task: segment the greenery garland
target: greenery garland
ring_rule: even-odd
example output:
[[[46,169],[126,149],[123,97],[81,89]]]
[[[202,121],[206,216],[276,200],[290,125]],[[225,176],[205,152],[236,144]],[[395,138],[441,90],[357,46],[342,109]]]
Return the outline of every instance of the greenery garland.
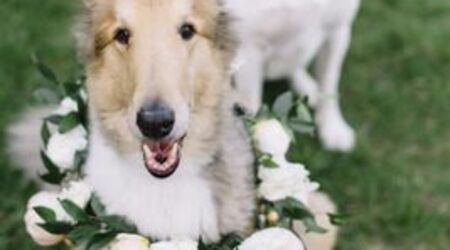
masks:
[[[83,181],[83,168],[88,150],[88,116],[87,97],[84,87],[85,77],[77,77],[73,80],[61,82],[53,71],[39,60],[35,59],[38,69],[51,85],[37,90],[35,95],[40,101],[60,103],[60,107],[44,120],[41,132],[44,147],[40,154],[46,170],[41,179],[49,184],[58,185],[61,189],[60,193],[48,192],[41,192],[30,199],[25,220],[28,232],[39,245],[48,246],[63,242],[74,249],[129,249],[136,244],[148,247],[150,240],[140,236],[135,226],[131,224],[124,218],[106,213],[106,209],[98,198]],[[295,133],[314,134],[313,118],[304,101],[294,97],[292,93],[286,93],[277,98],[272,107],[265,106],[256,117],[242,117],[254,139],[254,151],[257,161],[255,165],[259,195],[256,228],[262,230],[269,228],[284,228],[292,230],[294,220],[301,220],[309,232],[325,233],[325,230],[317,225],[303,198],[294,195],[300,192],[306,196],[318,188],[318,184],[309,181],[308,173],[302,165],[288,162],[285,158],[287,148],[279,150],[280,145],[269,145],[257,140],[265,137],[267,133],[277,133],[278,137],[289,137],[281,141],[281,148],[288,147]],[[295,184],[303,184],[292,191],[285,191],[281,194],[264,194],[264,178],[272,178],[271,174],[288,169],[296,176]],[[220,250],[235,249],[246,241],[237,235],[227,235],[219,243],[205,244],[200,238],[195,247],[177,248],[152,247],[149,249],[183,249]],[[266,191],[271,193],[270,184]],[[66,149],[60,152],[61,146]]]

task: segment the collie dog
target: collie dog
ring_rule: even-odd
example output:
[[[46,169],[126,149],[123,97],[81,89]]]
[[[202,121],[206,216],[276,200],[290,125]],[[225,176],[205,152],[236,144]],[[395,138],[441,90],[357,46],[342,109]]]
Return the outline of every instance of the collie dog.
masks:
[[[257,112],[261,105],[263,83],[265,79],[277,79],[286,78],[290,79],[293,89],[307,97],[311,106],[316,112],[316,121],[320,138],[327,149],[347,152],[353,149],[355,142],[355,133],[342,116],[339,101],[338,86],[342,66],[350,41],[352,24],[358,9],[360,0],[257,0],[226,0],[227,7],[237,18],[236,27],[241,43],[239,55],[242,66],[236,75],[236,82],[241,95],[240,104],[251,113]],[[314,58],[316,63],[315,75],[311,75],[307,70]]]
[[[256,210],[255,179],[253,168],[254,160],[248,135],[243,123],[233,110],[235,100],[229,65],[233,59],[236,48],[236,39],[232,31],[229,16],[219,0],[85,0],[86,9],[77,28],[77,35],[80,54],[86,66],[87,86],[90,114],[90,148],[85,170],[87,180],[106,207],[108,213],[123,216],[136,225],[140,233],[161,240],[182,238],[203,239],[207,241],[218,241],[222,235],[234,232],[247,236],[253,231]],[[13,150],[21,148],[21,152],[12,152],[23,159],[25,145],[32,145],[20,139],[24,130],[29,129],[32,123],[37,137],[39,124],[36,111],[16,128],[11,142]],[[324,214],[334,209],[329,199],[321,197],[317,202],[310,202]],[[332,232],[317,244],[329,243],[330,247],[310,247],[319,250],[331,248],[336,233]]]

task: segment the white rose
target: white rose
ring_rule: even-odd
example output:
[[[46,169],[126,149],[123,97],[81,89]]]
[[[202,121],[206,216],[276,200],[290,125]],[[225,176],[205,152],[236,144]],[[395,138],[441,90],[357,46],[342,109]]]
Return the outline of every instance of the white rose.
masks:
[[[57,244],[64,240],[65,236],[63,235],[55,235],[49,233],[37,224],[44,223],[44,220],[35,212],[34,208],[36,207],[43,206],[52,209],[55,213],[57,218],[62,218],[64,212],[62,211],[58,201],[58,194],[53,192],[40,192],[32,197],[29,201],[27,207],[27,211],[24,218],[25,223],[27,232],[32,238],[35,242],[41,246],[52,246]]]
[[[240,250],[301,250],[305,249],[304,243],[294,234],[290,231],[285,229],[279,228],[270,228],[258,232],[254,234],[242,243],[238,248]]]
[[[92,194],[92,190],[90,186],[84,181],[80,180],[81,181],[75,181],[70,183],[67,187],[63,188],[59,196],[61,200],[67,199],[73,202],[77,205],[82,208],[85,208],[87,204],[90,200]]]
[[[75,159],[76,152],[86,149],[88,143],[87,138],[87,133],[83,126],[80,125],[65,134],[61,134],[57,132],[51,136],[48,143],[46,152],[51,161],[63,170],[67,170],[73,168]]]
[[[318,189],[319,187],[318,183],[311,182],[309,178],[309,173],[302,164],[295,164],[288,162],[282,157],[274,157],[273,160],[280,166],[276,168],[268,168],[263,166],[259,167],[258,176],[261,182],[258,188],[258,192],[260,196],[269,201],[275,202],[291,197],[296,199],[307,205],[310,194]]]
[[[198,248],[198,243],[194,241],[190,240],[178,240],[180,241],[162,242],[157,243],[151,245],[150,250],[197,250]]]
[[[254,130],[253,136],[256,143],[256,146],[261,152],[275,156],[284,156],[289,149],[291,139],[289,135],[281,123],[275,119],[270,119],[259,122],[255,125]]]
[[[58,115],[64,116],[72,112],[77,112],[78,110],[78,105],[76,101],[69,97],[67,97],[61,101],[60,105],[57,110],[54,111],[53,114]]]
[[[113,242],[109,245],[108,250],[148,250],[149,248],[150,243],[148,239],[138,235],[128,234],[119,234]]]

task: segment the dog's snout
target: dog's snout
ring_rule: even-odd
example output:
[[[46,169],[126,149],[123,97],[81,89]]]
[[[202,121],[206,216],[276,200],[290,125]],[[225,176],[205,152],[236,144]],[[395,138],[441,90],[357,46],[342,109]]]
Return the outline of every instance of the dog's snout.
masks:
[[[155,140],[164,138],[170,134],[174,126],[175,120],[175,115],[173,110],[165,104],[160,102],[156,102],[144,105],[144,107],[140,109],[137,115],[137,125],[144,136]]]

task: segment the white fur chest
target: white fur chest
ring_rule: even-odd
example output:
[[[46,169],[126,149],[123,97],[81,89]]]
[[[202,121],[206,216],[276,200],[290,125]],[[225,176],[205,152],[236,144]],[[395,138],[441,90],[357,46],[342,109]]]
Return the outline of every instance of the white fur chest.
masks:
[[[167,179],[160,180],[153,177],[147,172],[138,155],[129,159],[124,159],[115,154],[113,150],[103,142],[102,138],[93,134],[91,140],[91,147],[90,156],[86,167],[87,177],[94,190],[105,204],[109,213],[124,216],[136,225],[141,233],[157,239],[180,238],[190,238],[196,240],[201,236],[206,239],[215,240],[219,237],[217,210],[211,189],[207,180],[203,178],[195,168],[195,163],[183,161],[174,175]]]

